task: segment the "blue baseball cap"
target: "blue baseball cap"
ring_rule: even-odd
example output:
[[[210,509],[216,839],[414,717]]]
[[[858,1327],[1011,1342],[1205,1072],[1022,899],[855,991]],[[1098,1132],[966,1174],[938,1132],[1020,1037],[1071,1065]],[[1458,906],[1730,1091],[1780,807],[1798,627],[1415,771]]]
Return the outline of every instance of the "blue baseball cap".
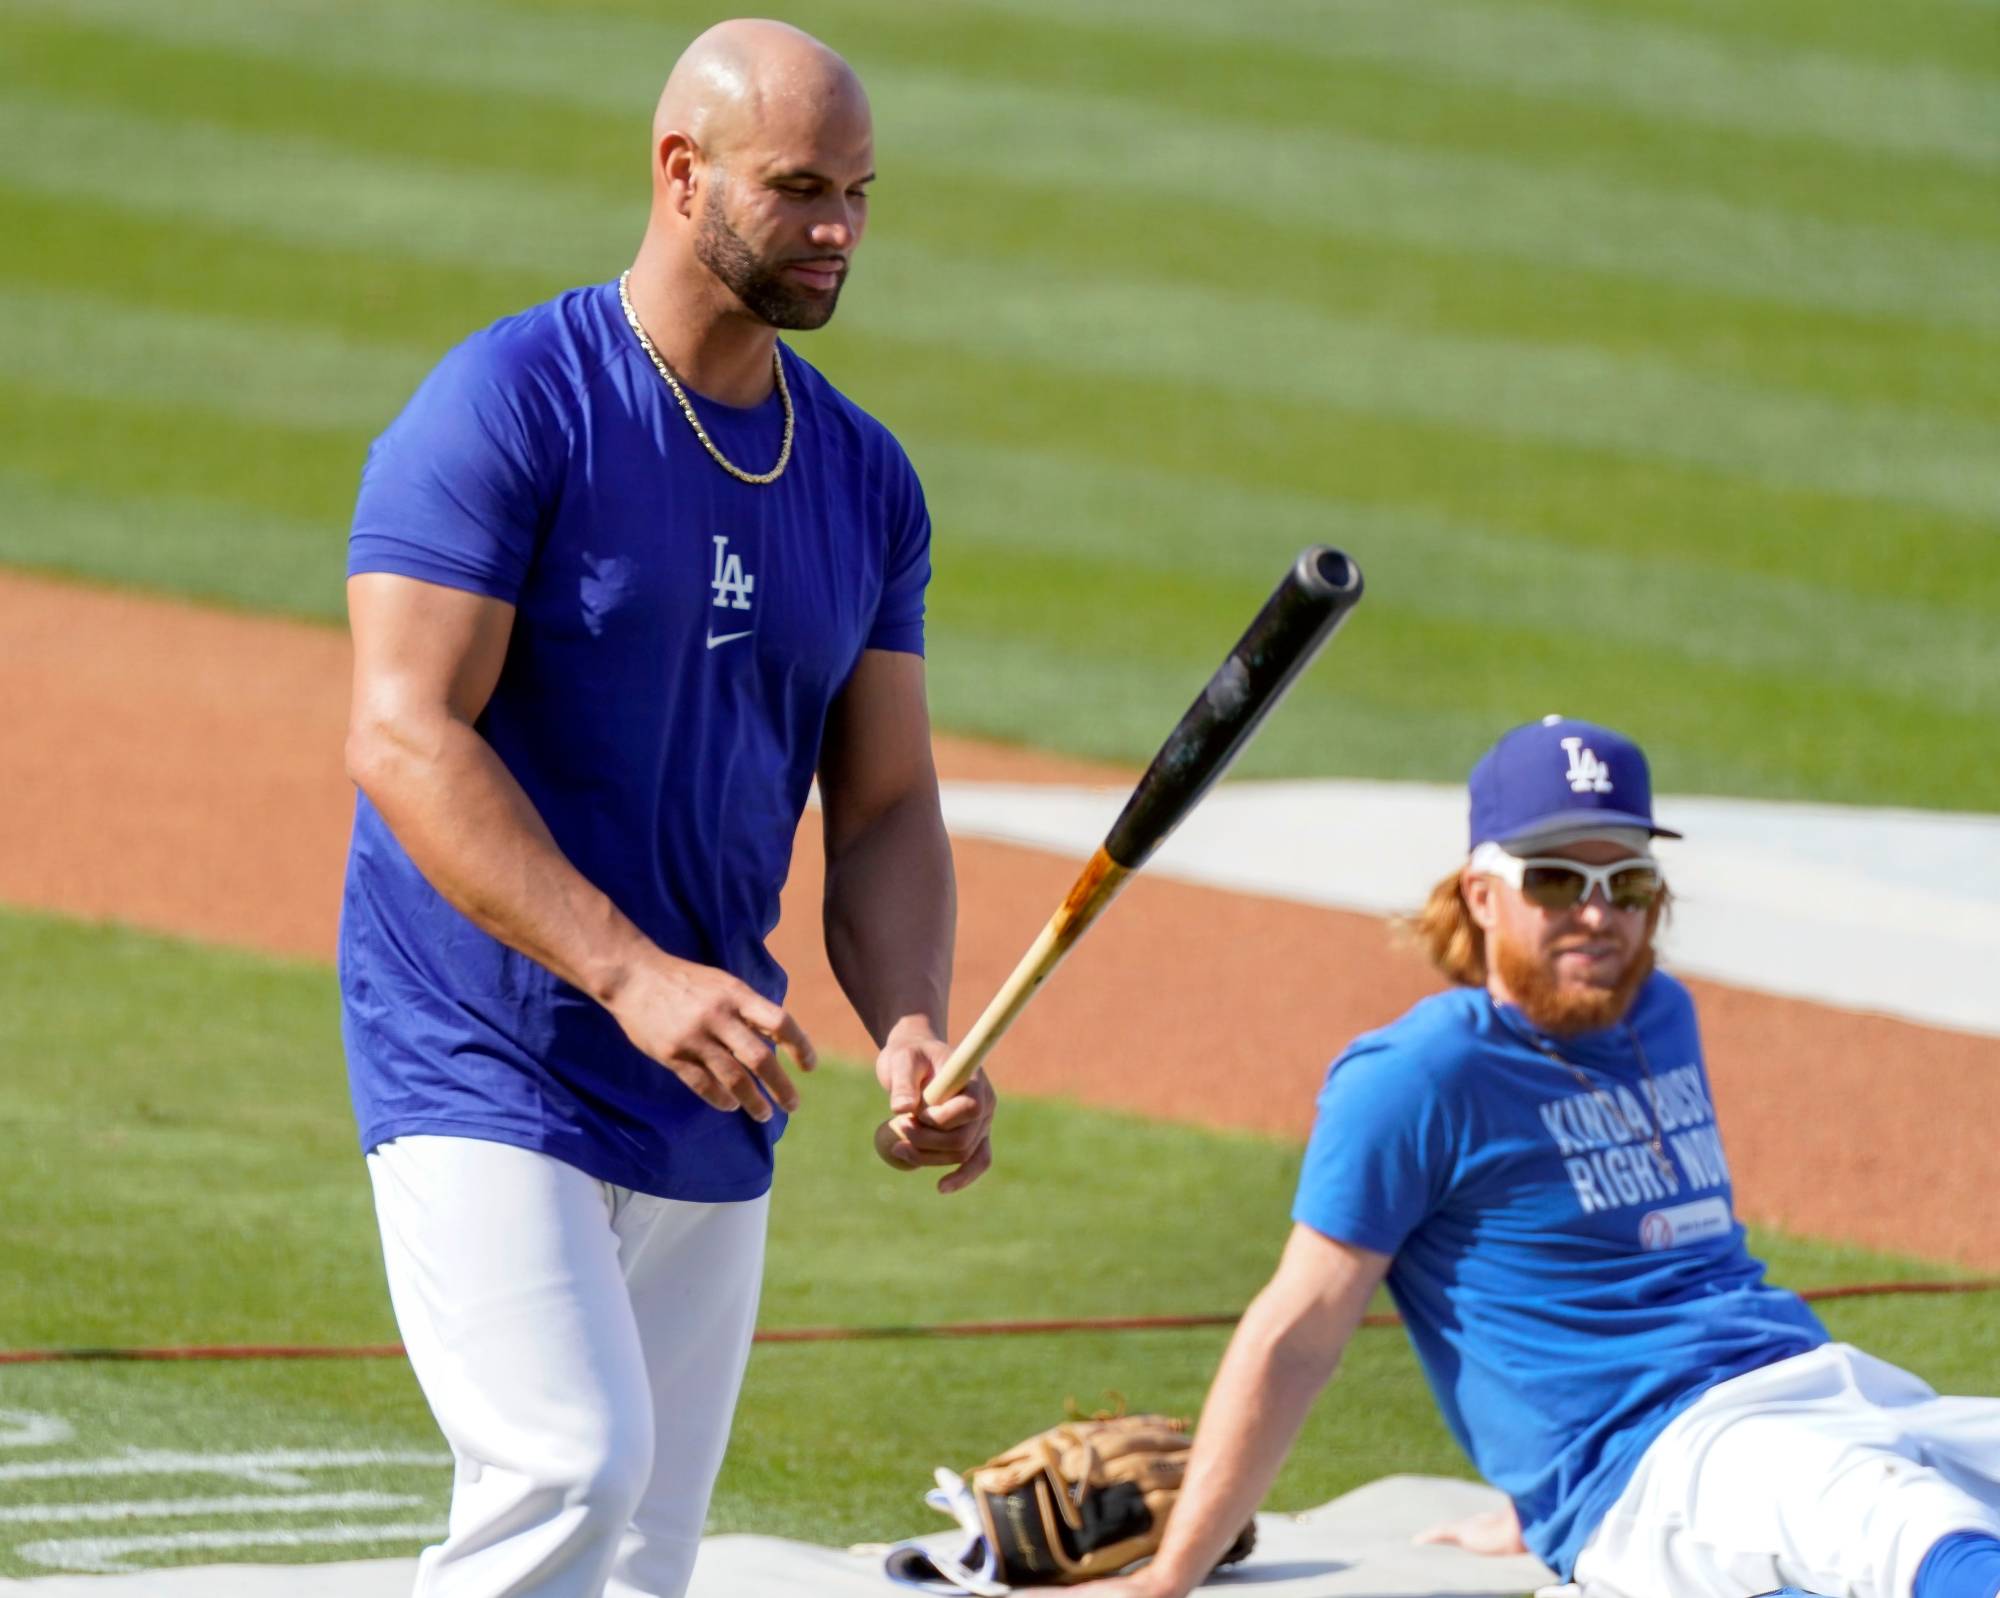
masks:
[[[1672,839],[1682,835],[1653,821],[1650,773],[1646,757],[1635,742],[1601,725],[1550,715],[1506,732],[1474,767],[1469,778],[1471,848],[1489,841],[1502,844],[1570,829],[1629,827]]]

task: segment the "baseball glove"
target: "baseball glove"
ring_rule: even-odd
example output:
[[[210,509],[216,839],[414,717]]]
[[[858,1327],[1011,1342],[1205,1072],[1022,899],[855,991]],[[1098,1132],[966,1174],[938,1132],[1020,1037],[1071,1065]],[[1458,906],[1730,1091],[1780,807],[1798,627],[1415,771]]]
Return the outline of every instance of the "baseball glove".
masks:
[[[1067,1586],[1112,1575],[1156,1551],[1181,1487],[1190,1442],[1187,1421],[1155,1414],[1092,1417],[1061,1423],[993,1457],[962,1478],[947,1470],[937,1471],[938,1488],[926,1500],[958,1521],[972,1541],[956,1559],[906,1543],[891,1552],[887,1572],[898,1581],[939,1593],[1004,1594],[1016,1586]],[[1246,1526],[1218,1564],[1231,1564],[1249,1555],[1254,1542],[1254,1523]]]

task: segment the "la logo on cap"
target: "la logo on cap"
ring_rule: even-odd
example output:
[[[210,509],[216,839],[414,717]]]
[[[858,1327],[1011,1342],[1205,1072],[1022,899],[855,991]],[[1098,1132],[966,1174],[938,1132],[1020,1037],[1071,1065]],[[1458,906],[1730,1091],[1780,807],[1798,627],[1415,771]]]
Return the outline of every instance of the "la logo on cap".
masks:
[[[1560,746],[1568,755],[1568,768],[1565,775],[1572,791],[1578,793],[1609,793],[1614,790],[1609,766],[1584,744],[1580,736],[1568,736],[1560,739]]]
[[[1650,775],[1644,754],[1628,736],[1592,722],[1551,715],[1506,731],[1474,766],[1468,778],[1469,845],[1539,839],[1570,829],[1641,828],[1652,836],[1679,837],[1653,820]]]

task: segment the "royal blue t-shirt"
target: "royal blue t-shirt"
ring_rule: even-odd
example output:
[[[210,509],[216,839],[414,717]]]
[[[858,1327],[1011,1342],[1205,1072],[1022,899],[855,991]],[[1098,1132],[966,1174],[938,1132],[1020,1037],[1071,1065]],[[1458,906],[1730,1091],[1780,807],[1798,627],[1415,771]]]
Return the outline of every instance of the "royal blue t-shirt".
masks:
[[[1767,1284],[1733,1212],[1731,1183],[1714,1117],[1691,997],[1676,980],[1655,972],[1639,992],[1625,1027],[1549,1040],[1589,1083],[1530,1043],[1537,1034],[1517,1008],[1497,1005],[1483,989],[1459,989],[1425,999],[1394,1024],[1358,1039],[1329,1069],[1301,1174],[1293,1218],[1331,1238],[1394,1257],[1387,1281],[1448,1426],[1482,1475],[1513,1498],[1528,1547],[1563,1576],[1659,1431],[1709,1386],[1827,1342],[1821,1323],[1798,1296]],[[1667,1154],[1664,1169],[1649,1144],[1656,1126]]]
[[[622,315],[615,283],[575,290],[477,333],[446,356],[368,453],[351,536],[349,573],[392,573],[509,601],[517,610],[504,668],[477,727],[525,791],[568,859],[665,951],[726,970],[781,1003],[787,978],[766,948],[830,705],[868,648],[921,653],[930,528],[918,480],[896,440],[788,348],[781,355],[797,417],[791,460],[775,484],[744,485],[710,459]],[[630,1044],[610,1014],[578,990],[476,927],[431,888],[365,795],[357,803],[341,922],[340,969],[351,1087],[364,1150],[406,1133],[465,1135],[543,1151],[613,1184],[686,1201],[734,1201],[764,1193],[783,1120],[715,1110]],[[745,410],[690,396],[717,448],[746,471],[767,471],[779,454],[783,415],[778,395]]]

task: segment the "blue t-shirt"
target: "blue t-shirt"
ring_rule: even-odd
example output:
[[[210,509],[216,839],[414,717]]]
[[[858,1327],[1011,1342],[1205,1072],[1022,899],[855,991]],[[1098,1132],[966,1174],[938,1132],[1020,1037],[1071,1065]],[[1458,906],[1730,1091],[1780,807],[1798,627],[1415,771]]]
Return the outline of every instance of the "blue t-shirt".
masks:
[[[1636,996],[1628,1025],[1550,1042],[1590,1084],[1534,1046],[1526,1017],[1475,988],[1428,997],[1391,1026],[1360,1037],[1329,1069],[1301,1174],[1293,1218],[1331,1238],[1394,1257],[1387,1280],[1448,1426],[1482,1475],[1513,1498],[1528,1547],[1564,1576],[1650,1443],[1674,1416],[1715,1383],[1823,1344],[1827,1333],[1798,1296],[1767,1284],[1735,1217],[1690,997],[1676,980],[1655,972]],[[1667,1157],[1663,1168],[1650,1144],[1657,1126]]]
[[[787,979],[766,948],[831,704],[868,648],[921,653],[930,528],[918,480],[896,440],[788,348],[781,353],[797,419],[791,463],[773,485],[744,485],[711,461],[621,314],[615,283],[575,290],[479,332],[447,355],[368,454],[351,536],[349,574],[388,572],[509,601],[517,614],[500,679],[477,727],[530,798],[567,858],[665,951],[726,970],[781,1003]],[[630,1044],[607,1010],[476,927],[430,887],[365,795],[357,802],[339,939],[344,1034],[363,1149],[416,1132],[470,1136],[547,1152],[605,1181],[670,1198],[716,1202],[754,1197],[769,1188],[772,1148],[785,1122],[714,1110]],[[783,419],[777,394],[751,409],[691,398],[717,448],[746,471],[767,471],[778,455]]]

